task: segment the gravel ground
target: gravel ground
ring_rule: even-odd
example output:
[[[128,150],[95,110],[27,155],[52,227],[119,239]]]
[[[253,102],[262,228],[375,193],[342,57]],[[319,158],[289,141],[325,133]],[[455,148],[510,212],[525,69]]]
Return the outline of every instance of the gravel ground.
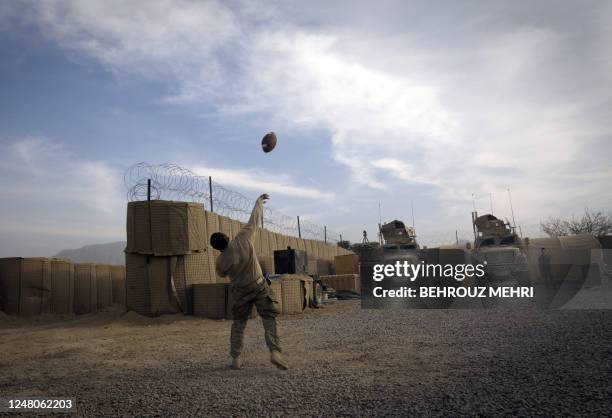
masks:
[[[76,397],[79,415],[211,415],[234,416],[441,415],[452,416],[475,415],[611,415],[612,408],[612,311],[436,311],[414,310],[381,311],[361,310],[358,301],[344,301],[327,308],[280,319],[280,333],[291,370],[283,372],[270,365],[263,339],[263,328],[258,320],[251,320],[247,332],[244,370],[228,370],[228,342],[230,323],[173,315],[152,319],[114,310],[74,318],[0,319],[0,397]]]

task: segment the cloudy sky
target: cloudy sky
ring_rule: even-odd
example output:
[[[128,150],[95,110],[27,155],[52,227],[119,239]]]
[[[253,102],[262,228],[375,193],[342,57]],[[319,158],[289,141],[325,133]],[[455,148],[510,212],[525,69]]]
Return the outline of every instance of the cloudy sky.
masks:
[[[51,255],[63,248],[124,239],[126,192],[122,179],[125,169],[136,162],[172,162],[204,174],[212,174],[219,183],[252,197],[269,190],[274,208],[331,228],[356,241],[364,228],[374,237],[380,201],[383,221],[411,218],[412,201],[420,240],[431,245],[455,240],[455,230],[468,239],[473,195],[479,212],[489,211],[491,194],[496,215],[511,218],[506,189],[511,188],[517,223],[531,236],[539,234],[538,223],[547,216],[577,216],[586,207],[609,210],[612,205],[612,123],[612,3],[608,1],[491,1],[245,2],[148,0],[144,1],[73,1],[0,2],[0,255]],[[279,145],[273,153],[263,154],[259,148],[260,137],[270,129],[278,133]]]

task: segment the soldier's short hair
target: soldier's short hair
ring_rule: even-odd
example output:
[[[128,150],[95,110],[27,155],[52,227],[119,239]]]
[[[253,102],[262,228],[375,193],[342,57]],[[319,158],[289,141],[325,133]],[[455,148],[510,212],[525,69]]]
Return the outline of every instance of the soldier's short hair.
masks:
[[[224,251],[226,248],[229,242],[229,237],[225,234],[221,232],[216,232],[211,235],[210,242],[211,246],[215,249],[219,251]]]

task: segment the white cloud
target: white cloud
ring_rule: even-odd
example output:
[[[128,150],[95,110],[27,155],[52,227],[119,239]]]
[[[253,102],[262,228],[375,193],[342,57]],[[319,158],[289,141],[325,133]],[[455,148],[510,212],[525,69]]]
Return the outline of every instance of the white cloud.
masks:
[[[46,35],[70,50],[86,53],[96,58],[112,72],[134,74],[150,78],[170,76],[179,82],[176,89],[163,99],[169,102],[182,103],[205,97],[215,97],[220,100],[223,96],[219,90],[221,86],[227,85],[226,73],[218,55],[220,46],[227,47],[228,43],[239,40],[240,30],[235,21],[233,13],[221,2],[210,0],[203,2],[195,2],[183,0],[159,0],[143,2],[126,2],[117,0],[103,1],[65,1],[53,0],[46,2],[31,2],[34,13],[29,17],[42,27]]]
[[[59,143],[36,137],[28,137],[16,140],[0,142],[0,200],[6,203],[0,206],[0,231],[5,234],[31,238],[29,244],[33,253],[37,253],[36,248],[52,248],[57,251],[68,246],[89,244],[94,240],[123,239],[125,232],[123,227],[126,201],[119,171],[104,161],[90,161],[79,159]],[[0,244],[0,254],[14,255],[11,242],[5,241]]]
[[[38,200],[50,203],[73,204],[97,214],[114,217],[124,203],[122,193],[121,178],[118,172],[104,161],[88,161],[79,159],[59,143],[35,137],[29,137],[0,144],[2,151],[0,162],[2,177],[0,181],[0,190],[3,195],[19,196],[24,199]]]
[[[287,196],[304,199],[317,199],[334,200],[334,194],[313,188],[305,187],[293,184],[290,178],[272,173],[257,172],[249,170],[236,170],[220,169],[209,167],[197,167],[192,170],[197,174],[203,176],[209,176],[220,179],[223,186],[227,186],[254,191],[261,193],[267,193],[271,195],[277,194],[283,196]]]
[[[582,16],[562,16],[563,10],[574,10],[555,6],[555,16],[544,15],[528,23],[518,20],[506,9],[523,5],[486,7],[479,16],[463,16],[461,7],[443,12],[459,25],[444,28],[424,26],[400,28],[390,35],[385,26],[364,28],[346,21],[365,22],[354,11],[346,16],[340,28],[299,23],[320,18],[314,12],[300,20],[280,8],[266,7],[260,19],[251,3],[248,10],[215,1],[197,2],[160,0],[143,2],[100,2],[56,1],[32,3],[35,21],[47,35],[64,47],[95,57],[112,71],[175,80],[175,90],[164,100],[176,104],[213,104],[221,114],[254,113],[296,129],[327,128],[335,161],[349,168],[356,191],[361,185],[383,192],[392,180],[404,185],[411,182],[433,185],[449,221],[464,218],[471,205],[471,193],[504,196],[507,186],[513,189],[517,209],[531,222],[550,214],[612,204],[604,181],[609,179],[609,167],[594,154],[611,151],[592,148],[593,138],[611,135],[609,120],[612,84],[609,68],[609,41],[609,29],[596,27],[607,19],[589,21],[592,13],[585,9]],[[226,183],[253,189],[261,187],[249,170],[220,173]],[[321,192],[282,183],[271,185],[277,193],[317,196]],[[385,13],[391,22],[394,9]],[[578,31],[566,22],[576,22]],[[611,12],[603,6],[599,14]],[[582,176],[587,165],[589,178]],[[582,26],[592,28],[585,35]],[[589,77],[598,81],[590,85]]]

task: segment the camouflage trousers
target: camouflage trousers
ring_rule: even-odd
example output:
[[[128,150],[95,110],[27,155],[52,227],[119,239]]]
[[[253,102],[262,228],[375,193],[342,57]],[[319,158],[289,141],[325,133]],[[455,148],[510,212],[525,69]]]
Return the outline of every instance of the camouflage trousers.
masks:
[[[280,343],[277,330],[276,318],[280,312],[278,302],[271,293],[268,284],[264,282],[247,288],[232,288],[234,303],[232,308],[233,318],[230,341],[230,355],[235,358],[241,354],[243,346],[244,332],[250,315],[254,305],[259,315],[262,319],[264,329],[265,341],[270,351],[281,351]]]

